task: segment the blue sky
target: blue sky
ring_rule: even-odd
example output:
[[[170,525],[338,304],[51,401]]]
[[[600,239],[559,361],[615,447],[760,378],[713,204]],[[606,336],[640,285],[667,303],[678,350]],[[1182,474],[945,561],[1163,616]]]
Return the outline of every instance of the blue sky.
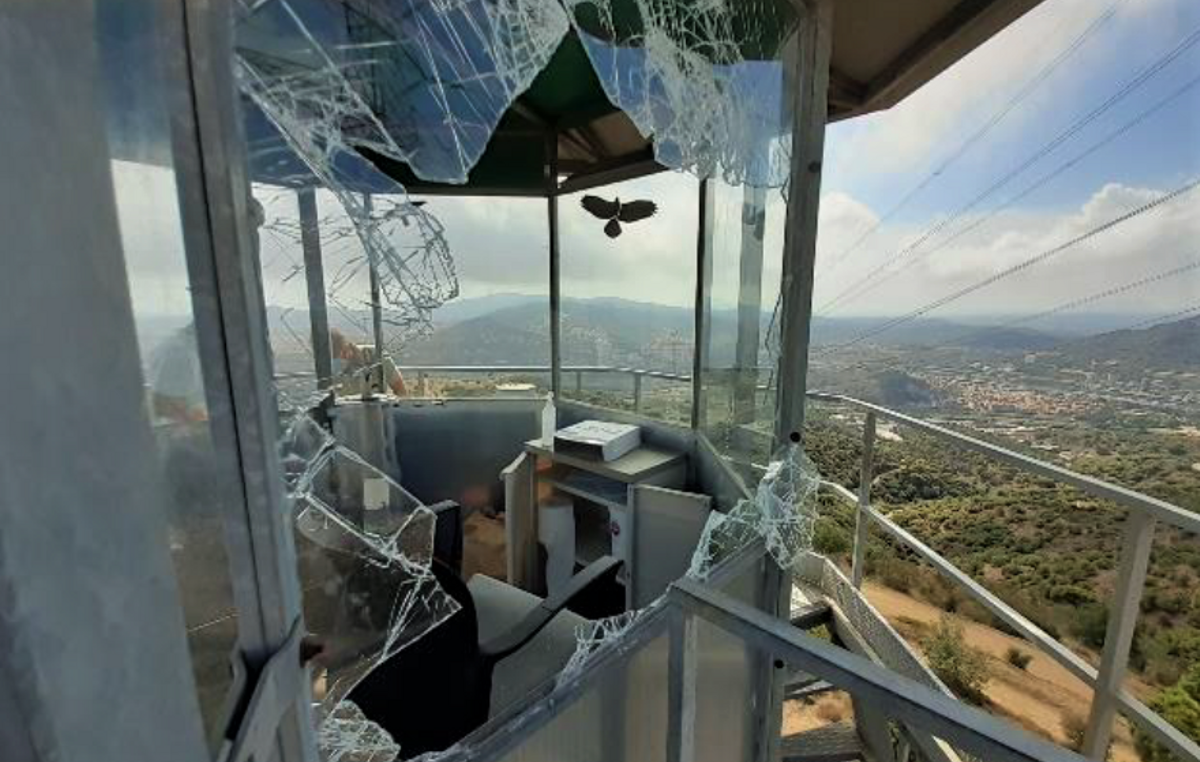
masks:
[[[827,135],[826,192],[844,192],[876,210],[886,209],[1008,103],[1025,84],[1114,3],[1110,0],[1049,0],[892,110],[831,126]],[[920,222],[954,208],[1006,173],[1119,90],[1126,83],[1200,27],[1200,4],[1192,0],[1117,0],[1116,13],[1015,108],[893,219],[898,223]],[[1025,200],[1022,205],[1044,211],[1077,205],[1107,182],[1156,187],[1172,185],[1200,170],[1200,85],[1116,141]],[[1083,149],[1200,74],[1200,45],[1195,46],[994,197],[997,202]],[[888,156],[882,168],[871,159],[881,154]]]
[[[894,260],[929,228],[957,212],[1131,82],[1200,28],[1200,2],[1181,0],[1049,0],[889,111],[833,125],[827,136],[816,304],[828,304],[867,274],[890,261],[915,262],[862,297],[836,305],[830,314],[902,314],[1070,239],[1200,175],[1200,83],[1127,132],[1007,208],[991,213],[1014,196],[1200,75],[1200,47],[1198,43],[946,229],[949,236],[962,224],[980,221],[979,228],[939,247],[944,235]],[[1200,258],[1196,193],[1022,273],[944,307],[938,316],[1031,313]],[[1000,121],[857,247],[854,243],[1006,104],[1111,6],[1116,12]],[[1200,281],[1194,272],[1089,307],[1096,311],[1154,314],[1200,301]]]

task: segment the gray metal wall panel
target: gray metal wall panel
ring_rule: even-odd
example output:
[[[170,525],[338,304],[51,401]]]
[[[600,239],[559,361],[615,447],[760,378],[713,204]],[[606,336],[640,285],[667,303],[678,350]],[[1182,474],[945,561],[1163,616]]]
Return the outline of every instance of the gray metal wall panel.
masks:
[[[144,406],[143,385],[117,221],[99,85],[95,21],[91,2],[21,2],[0,5],[0,156],[0,227],[4,233],[1,258],[11,276],[0,279],[0,356],[5,357],[0,392],[7,404],[0,448],[0,630],[6,632],[0,667],[19,713],[0,712],[0,737],[32,737],[38,759],[97,762],[161,759],[198,762],[207,758],[167,540],[165,495]]]
[[[505,400],[452,400],[434,403],[400,403],[391,408],[397,455],[401,473],[401,483],[417,497],[428,503],[449,499],[455,500],[467,507],[500,506],[502,494],[499,474],[522,450],[525,442],[539,435],[539,415],[545,400],[533,399]]]

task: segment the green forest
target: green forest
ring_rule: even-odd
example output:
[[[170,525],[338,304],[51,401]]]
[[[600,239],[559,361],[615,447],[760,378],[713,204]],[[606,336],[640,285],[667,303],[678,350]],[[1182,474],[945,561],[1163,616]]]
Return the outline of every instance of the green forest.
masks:
[[[896,521],[1056,638],[1096,661],[1104,642],[1126,511],[1075,489],[1032,476],[916,432],[900,429],[903,442],[879,440],[876,449],[871,501]],[[1171,502],[1191,511],[1200,511],[1200,440],[1171,417],[1103,410],[1085,422],[1077,419],[1038,427],[1021,446],[1006,438],[998,443]],[[1200,732],[1200,713],[1193,695],[1200,676],[1200,537],[1158,525],[1130,663],[1140,678],[1160,690],[1151,703],[1179,728]],[[887,541],[876,532],[867,551],[867,572],[886,585],[926,600],[943,609],[1001,629],[1008,629],[957,587],[920,562],[912,552]],[[824,477],[857,490],[861,455],[861,420],[848,420],[828,408],[813,407],[805,438],[808,452]],[[847,561],[854,524],[854,508],[830,497],[823,499],[814,542],[818,551]],[[1143,758],[1152,759],[1152,744],[1139,737]]]

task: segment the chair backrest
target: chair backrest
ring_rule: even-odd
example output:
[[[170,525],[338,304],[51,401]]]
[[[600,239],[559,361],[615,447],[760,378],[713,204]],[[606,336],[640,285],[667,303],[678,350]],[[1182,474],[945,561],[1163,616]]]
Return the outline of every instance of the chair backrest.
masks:
[[[488,716],[491,687],[491,663],[480,658],[477,616],[469,590],[458,574],[436,559],[431,568],[444,591],[460,604],[460,610],[374,668],[347,696],[358,705],[366,717],[382,726],[399,744],[403,758],[410,758],[426,752],[444,750],[485,722]]]

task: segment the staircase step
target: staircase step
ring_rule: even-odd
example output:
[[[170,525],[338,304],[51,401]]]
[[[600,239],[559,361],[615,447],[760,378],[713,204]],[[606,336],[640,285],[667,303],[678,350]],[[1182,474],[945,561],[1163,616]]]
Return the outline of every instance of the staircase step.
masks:
[[[797,607],[791,609],[790,623],[799,629],[808,630],[827,623],[832,619],[832,607],[828,602],[818,601]]]
[[[853,722],[848,721],[831,724],[814,729],[793,734],[783,737],[780,748],[780,762],[854,762],[864,758],[862,745]]]
[[[792,700],[815,696],[831,691],[839,690],[836,686],[826,681],[810,676],[790,683],[785,686],[785,700]]]

